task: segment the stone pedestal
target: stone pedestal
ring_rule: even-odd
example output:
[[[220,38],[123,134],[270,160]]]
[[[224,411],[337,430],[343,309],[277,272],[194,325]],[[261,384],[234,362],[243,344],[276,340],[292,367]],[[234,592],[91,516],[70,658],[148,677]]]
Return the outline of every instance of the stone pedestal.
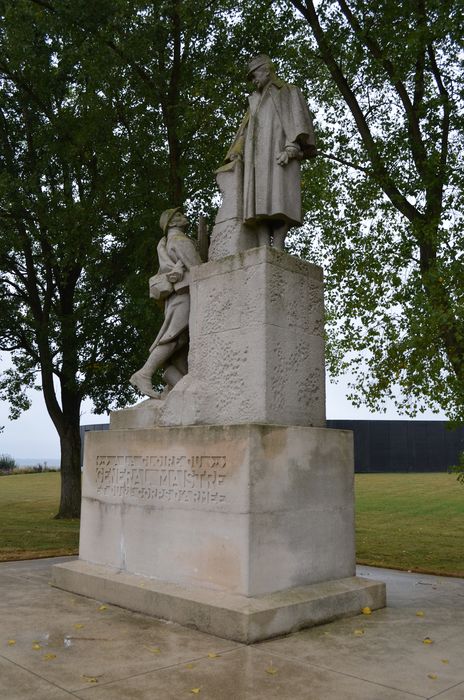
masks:
[[[189,372],[163,400],[147,400],[135,407],[111,414],[111,430],[86,434],[80,549],[80,561],[54,567],[54,585],[246,643],[359,612],[364,606],[375,608],[385,605],[385,585],[355,578],[353,464],[352,433],[325,429],[325,408],[322,274],[319,268],[270,248],[257,248],[191,268],[191,302]]]
[[[195,620],[195,626],[227,638],[254,641],[269,637],[269,620],[278,615],[271,628],[274,635],[317,621],[357,612],[366,604],[376,608],[384,604],[383,589],[355,579],[352,447],[352,436],[349,432],[315,428],[264,425],[233,425],[122,430],[88,433],[86,442],[79,562],[55,567],[54,584],[69,589],[186,624]],[[210,618],[217,606],[227,611],[224,624]],[[146,588],[134,608],[129,589]],[[96,581],[106,582],[99,596]],[[175,597],[184,601],[178,612]]]
[[[209,260],[217,260],[227,256],[234,255],[248,249],[253,248],[257,245],[257,239],[256,232],[243,224],[243,164],[240,160],[236,160],[217,172],[216,180],[222,196],[222,203],[218,211],[211,235],[208,256]]]
[[[261,247],[192,268],[191,273],[191,306],[189,372],[172,390],[165,401],[147,401],[136,407],[111,414],[111,426],[116,429],[171,425],[266,423],[282,425],[325,426],[324,319],[322,271],[316,266],[268,247]]]

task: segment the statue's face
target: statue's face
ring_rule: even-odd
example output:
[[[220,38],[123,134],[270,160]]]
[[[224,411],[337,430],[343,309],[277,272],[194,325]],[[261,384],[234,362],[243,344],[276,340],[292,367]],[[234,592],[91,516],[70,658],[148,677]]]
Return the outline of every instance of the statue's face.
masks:
[[[182,212],[178,212],[174,214],[169,223],[169,228],[174,227],[180,227],[182,228],[188,225],[189,221],[188,220]]]
[[[251,82],[254,84],[259,91],[262,91],[268,83],[270,79],[270,71],[269,66],[264,64],[253,70],[250,75]]]

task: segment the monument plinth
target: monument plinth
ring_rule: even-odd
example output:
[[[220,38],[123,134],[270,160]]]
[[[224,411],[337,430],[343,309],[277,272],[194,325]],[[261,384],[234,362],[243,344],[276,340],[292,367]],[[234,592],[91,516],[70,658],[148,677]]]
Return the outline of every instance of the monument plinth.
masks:
[[[249,63],[249,76],[257,88],[249,97],[249,108],[217,177],[224,198],[210,239],[209,262],[202,264],[192,240],[184,233],[189,222],[178,207],[163,211],[159,222],[164,234],[157,248],[160,268],[150,283],[150,296],[165,300],[165,319],[142,368],[132,375],[130,382],[149,399],[131,408],[111,413],[110,431],[87,433],[84,454],[83,496],[79,561],[54,567],[55,586],[189,626],[226,638],[249,643],[361,611],[366,606],[374,609],[385,605],[385,585],[355,577],[353,434],[325,428],[324,340],[323,282],[321,269],[283,252],[288,228],[301,225],[300,161],[316,154],[311,114],[299,89],[278,79],[267,56],[259,55]],[[162,367],[167,388],[160,394],[153,388],[152,376]]]
[[[191,302],[189,371],[163,400],[149,399],[135,407],[111,414],[111,430],[86,434],[79,561],[54,567],[54,585],[240,641],[251,642],[338,617],[385,605],[385,586],[355,578],[353,452],[352,433],[325,428],[322,274],[320,268],[264,246],[190,269]]]
[[[233,426],[196,426],[90,433],[86,443],[86,469],[84,474],[80,555],[83,560],[183,585],[196,585],[246,596],[262,595],[332,579],[354,576],[353,509],[353,478],[349,467],[352,456],[351,434],[345,431],[264,425],[245,424]],[[327,538],[334,542],[332,548],[327,548]]]
[[[191,297],[189,371],[174,387],[164,401],[149,400],[135,407],[111,413],[111,428],[125,429],[163,425],[178,425],[255,423],[325,427],[324,316],[322,272],[320,268],[275,249],[264,246],[191,268],[190,275],[190,293]]]

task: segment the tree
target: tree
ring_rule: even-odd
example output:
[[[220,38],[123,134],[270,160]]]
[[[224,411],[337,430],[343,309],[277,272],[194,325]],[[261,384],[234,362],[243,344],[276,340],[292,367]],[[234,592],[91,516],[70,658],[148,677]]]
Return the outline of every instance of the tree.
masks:
[[[385,396],[394,397],[394,384],[401,386],[405,399],[398,401],[401,409],[412,415],[425,404],[439,406],[452,418],[464,419],[464,372],[463,177],[463,82],[460,7],[447,0],[360,1],[336,0],[290,0],[311,31],[313,47],[303,58],[310,61],[312,86],[324,114],[319,130],[321,155],[318,172],[312,171],[313,185],[306,190],[311,234],[295,237],[296,250],[327,260],[327,276],[330,368],[335,375],[349,368],[355,375],[353,399],[376,408]]]
[[[4,374],[0,387],[16,415],[28,405],[24,389],[41,386],[48,411],[60,437],[62,486],[59,517],[78,517],[80,506],[80,454],[79,415],[82,398],[90,396],[99,412],[134,401],[135,395],[126,380],[140,364],[161,320],[146,301],[146,282],[156,263],[153,254],[159,233],[157,218],[165,207],[185,203],[192,213],[213,210],[214,170],[221,161],[245,101],[244,69],[249,54],[276,43],[292,32],[290,20],[284,33],[279,18],[267,9],[236,9],[231,0],[221,2],[164,0],[156,5],[138,0],[102,0],[95,7],[84,0],[4,0],[0,2],[0,76],[2,91],[0,98],[0,267],[2,274],[0,285],[0,349],[11,351],[15,367]],[[259,19],[259,32],[249,31]]]
[[[0,263],[2,274],[0,285],[0,348],[12,352],[14,367],[5,373],[0,386],[13,407],[13,416],[28,405],[24,388],[36,386],[38,376],[48,411],[59,435],[61,448],[61,499],[58,517],[78,517],[80,509],[80,453],[79,414],[82,398],[90,395],[100,407],[111,401],[121,405],[132,397],[127,385],[131,356],[141,355],[142,331],[156,325],[156,312],[140,302],[144,285],[134,277],[134,256],[143,248],[154,219],[149,204],[154,192],[144,184],[152,181],[157,166],[138,159],[117,117],[119,79],[106,57],[86,39],[80,42],[40,7],[24,0],[1,3],[0,66],[2,89],[0,100]]]

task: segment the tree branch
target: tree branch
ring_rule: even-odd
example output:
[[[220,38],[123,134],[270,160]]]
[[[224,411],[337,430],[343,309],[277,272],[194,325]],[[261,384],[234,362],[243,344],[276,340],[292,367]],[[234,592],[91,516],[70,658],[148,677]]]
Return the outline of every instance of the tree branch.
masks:
[[[451,105],[449,93],[445,86],[437,64],[434,50],[432,44],[429,44],[427,48],[428,55],[432,73],[434,77],[441,99],[443,107],[442,134],[440,152],[440,161],[443,172],[447,163],[450,122]]]
[[[346,160],[342,158],[334,156],[325,152],[318,151],[318,155],[334,161],[364,173],[371,177],[373,176],[373,172],[367,168]]]
[[[421,177],[426,177],[427,171],[427,155],[424,142],[422,136],[417,112],[410,99],[405,86],[398,76],[398,72],[391,60],[387,57],[377,41],[363,29],[359,22],[352,12],[345,0],[337,0],[343,14],[357,37],[370,52],[374,59],[378,61],[385,71],[396,91],[403,105],[407,118],[411,149],[415,165],[418,172]]]
[[[0,71],[10,80],[14,83],[16,87],[22,89],[40,108],[45,115],[46,115],[50,122],[53,122],[54,118],[53,112],[51,112],[49,108],[39,97],[23,77],[11,70],[5,62],[0,60]]]
[[[375,142],[360,106],[339,64],[335,58],[325,33],[319,22],[313,0],[306,0],[306,7],[298,0],[290,0],[300,10],[309,23],[319,47],[322,58],[352,114],[372,165],[372,171],[376,180],[395,207],[411,222],[421,220],[424,216],[407,199],[399,190],[389,174],[382,160]]]

